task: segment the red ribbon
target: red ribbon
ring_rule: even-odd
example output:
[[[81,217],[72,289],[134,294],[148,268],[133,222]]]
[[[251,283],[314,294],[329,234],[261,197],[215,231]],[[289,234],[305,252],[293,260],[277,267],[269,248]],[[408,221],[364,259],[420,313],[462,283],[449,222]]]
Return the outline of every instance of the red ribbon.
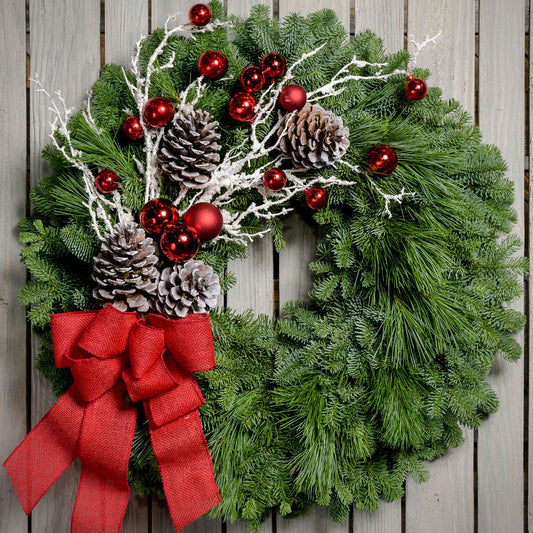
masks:
[[[205,314],[196,314],[174,321],[150,314],[143,320],[135,313],[123,313],[110,305],[99,311],[56,314],[51,317],[53,345],[56,364],[59,368],[70,367],[75,382],[27,436],[4,463],[24,510],[28,514],[77,456],[81,458],[82,472],[71,523],[71,533],[119,533],[129,497],[127,471],[136,421],[137,408],[125,399],[126,391],[133,402],[143,402],[149,424],[153,448],[161,473],[165,493],[174,527],[179,530],[198,518],[221,501],[215,480],[210,456],[197,409],[205,402],[192,372],[209,370],[216,365],[209,316]]]

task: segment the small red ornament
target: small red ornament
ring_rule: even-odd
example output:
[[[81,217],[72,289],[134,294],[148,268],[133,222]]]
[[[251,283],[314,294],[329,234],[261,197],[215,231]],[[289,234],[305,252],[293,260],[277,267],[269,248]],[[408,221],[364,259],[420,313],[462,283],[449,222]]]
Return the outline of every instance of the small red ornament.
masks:
[[[171,261],[178,262],[186,261],[194,257],[198,250],[200,245],[200,240],[195,229],[188,226],[182,223],[168,226],[163,232],[161,236],[160,245],[161,250]]]
[[[281,105],[285,110],[289,111],[293,111],[301,109],[304,107],[307,101],[307,95],[305,90],[300,86],[295,84],[291,84],[284,87],[279,96],[279,101]]]
[[[124,137],[128,140],[133,141],[140,139],[144,136],[144,132],[140,122],[139,118],[135,116],[130,116],[124,120],[121,126],[121,132]]]
[[[240,82],[243,89],[247,92],[254,93],[261,90],[264,86],[265,80],[260,68],[255,66],[250,66],[243,70],[240,76]]]
[[[271,82],[272,82],[282,76],[286,71],[286,62],[283,56],[279,54],[275,53],[270,53],[263,57],[261,64],[261,70],[265,78]]]
[[[212,12],[208,5],[200,3],[192,6],[189,11],[189,19],[192,24],[196,26],[204,26],[210,22],[212,17]]]
[[[392,173],[395,169],[397,165],[397,155],[395,151],[392,147],[385,145],[378,145],[370,150],[367,156],[367,161],[371,172],[378,174],[387,175]]]
[[[235,120],[242,122],[253,122],[255,114],[255,107],[257,103],[256,99],[252,94],[245,92],[239,92],[230,99],[229,106],[229,115]]]
[[[214,81],[220,79],[228,71],[228,60],[224,54],[216,50],[210,50],[203,53],[198,60],[198,70],[201,75],[209,80]]]
[[[271,168],[265,173],[263,177],[263,181],[265,185],[269,190],[273,191],[277,191],[282,189],[286,184],[287,180],[285,172],[281,169],[277,168]]]
[[[161,234],[165,228],[169,225],[178,223],[179,215],[177,208],[171,201],[160,198],[156,198],[146,203],[140,214],[140,223],[147,233],[155,235]]]
[[[175,111],[174,106],[170,100],[164,97],[155,97],[148,100],[145,105],[143,112],[143,118],[148,127],[157,128],[165,127],[174,117]]]
[[[426,96],[427,92],[427,85],[424,80],[419,78],[414,78],[411,74],[407,78],[407,82],[405,88],[406,95],[408,99],[415,101],[421,100]]]
[[[223,219],[222,214],[216,206],[207,202],[199,202],[189,208],[183,217],[183,222],[188,226],[195,229],[201,242],[208,241],[215,238],[220,232],[223,226]]]
[[[322,208],[327,205],[328,198],[328,194],[326,190],[320,187],[311,187],[313,188],[303,190],[303,194],[304,193],[307,205],[312,209],[317,210]]]
[[[95,185],[99,192],[106,194],[110,193],[118,189],[119,181],[119,176],[115,173],[109,170],[103,170],[96,176],[95,181]]]

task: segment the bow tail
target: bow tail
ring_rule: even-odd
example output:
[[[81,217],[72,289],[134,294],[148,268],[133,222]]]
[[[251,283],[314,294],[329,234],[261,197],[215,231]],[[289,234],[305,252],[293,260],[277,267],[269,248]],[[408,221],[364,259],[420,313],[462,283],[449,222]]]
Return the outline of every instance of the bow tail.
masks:
[[[82,464],[82,472],[71,523],[71,531],[77,533],[92,533],[96,532],[117,533],[121,531],[122,522],[128,502],[130,491],[127,478],[128,467],[137,416],[136,408],[124,399],[125,387],[119,384],[86,407],[79,444],[79,454]]]
[[[158,462],[163,482],[164,490],[173,524],[177,531],[183,528],[201,516],[222,501],[215,481],[212,462],[200,421],[199,411],[195,409],[186,415],[159,427],[150,424],[151,438],[155,456]]]
[[[48,412],[5,461],[4,465],[11,479],[18,497],[25,513],[29,514],[42,497],[74,460],[78,454],[78,443],[84,416],[85,408],[76,401],[77,392],[74,384]]]

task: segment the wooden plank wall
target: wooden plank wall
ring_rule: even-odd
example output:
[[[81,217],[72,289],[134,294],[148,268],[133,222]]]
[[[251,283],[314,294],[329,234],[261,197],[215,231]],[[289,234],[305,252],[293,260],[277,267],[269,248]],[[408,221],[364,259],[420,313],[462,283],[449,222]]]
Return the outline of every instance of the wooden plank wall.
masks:
[[[185,20],[192,0],[0,0],[0,69],[4,75],[0,79],[0,192],[0,240],[2,244],[0,302],[0,452],[2,461],[54,402],[49,386],[32,368],[38,342],[30,336],[16,295],[27,277],[19,262],[16,223],[27,211],[27,191],[49,170],[39,156],[48,136],[48,105],[32,86],[27,92],[26,74],[37,73],[49,89],[61,89],[69,105],[80,106],[103,61],[127,64],[135,42],[154,27],[162,25],[168,14],[181,12],[180,21]],[[438,44],[427,47],[420,56],[419,65],[432,69],[430,83],[442,87],[444,96],[457,98],[478,120],[486,141],[499,145],[509,165],[509,174],[516,183],[517,232],[524,240],[524,253],[528,253],[529,192],[524,185],[524,162],[531,153],[528,121],[533,111],[526,108],[530,82],[525,56],[529,45],[530,0],[316,0],[266,0],[275,17],[294,11],[306,13],[322,7],[334,8],[351,34],[368,27],[383,37],[386,47],[393,51],[408,45],[410,34],[420,40],[442,30]],[[353,509],[349,524],[334,524],[323,509],[314,509],[309,516],[292,521],[271,515],[261,533],[502,533],[527,532],[533,511],[533,473],[527,428],[533,427],[528,384],[532,371],[527,357],[528,331],[518,337],[526,347],[526,357],[513,366],[497,360],[490,378],[501,399],[500,411],[486,422],[478,432],[465,431],[465,445],[430,465],[431,481],[421,486],[408,480],[404,500],[385,504],[373,515]],[[238,283],[227,296],[227,305],[239,310],[250,308],[259,313],[276,314],[287,300],[304,298],[312,282],[304,267],[312,258],[316,238],[302,220],[292,216],[287,235],[288,248],[277,257],[268,236],[251,245],[248,260],[233,262],[230,267],[238,276]],[[22,511],[3,468],[0,472],[0,531],[8,533],[67,533],[79,477],[78,464],[67,471],[27,519]],[[169,533],[173,531],[167,509],[160,501],[132,496],[123,527],[125,533]],[[186,528],[187,533],[245,533],[245,523],[224,524],[203,518]],[[226,0],[228,12],[246,16],[254,0]],[[275,301],[274,272],[279,272],[279,301]],[[519,310],[533,302],[527,295],[515,305]]]

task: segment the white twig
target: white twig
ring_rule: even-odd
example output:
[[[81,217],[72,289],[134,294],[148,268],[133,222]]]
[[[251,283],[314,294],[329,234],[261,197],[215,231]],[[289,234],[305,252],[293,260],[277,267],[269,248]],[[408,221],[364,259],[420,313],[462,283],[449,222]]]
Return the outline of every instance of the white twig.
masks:
[[[423,42],[418,42],[415,40],[413,35],[410,36],[410,40],[413,44],[415,46],[415,50],[412,57],[411,67],[411,71],[415,69],[417,65],[418,57],[422,49],[430,43],[432,42],[435,43],[442,33],[440,30],[437,34],[432,37],[426,36]]]

